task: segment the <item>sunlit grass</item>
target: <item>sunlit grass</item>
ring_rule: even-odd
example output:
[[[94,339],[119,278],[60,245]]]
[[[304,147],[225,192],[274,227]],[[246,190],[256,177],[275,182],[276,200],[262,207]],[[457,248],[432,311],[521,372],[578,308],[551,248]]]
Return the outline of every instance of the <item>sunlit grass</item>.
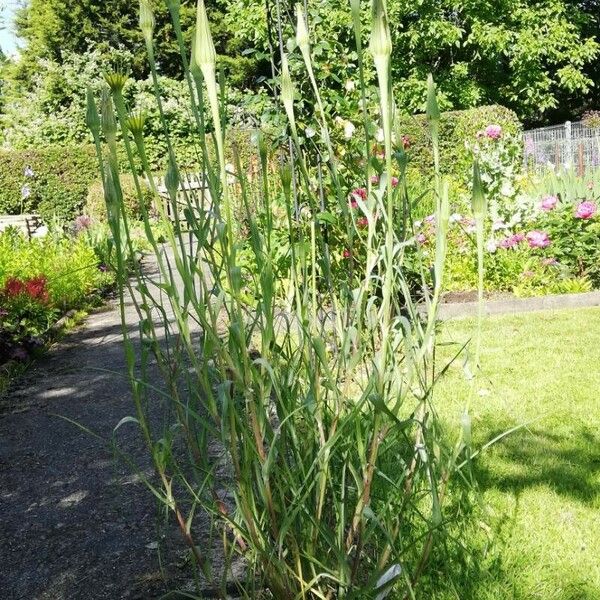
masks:
[[[489,508],[488,522],[493,542],[475,580],[462,582],[463,589],[458,597],[475,599],[504,598],[556,600],[595,599],[600,597],[600,308],[591,308],[491,317],[484,324],[482,357],[483,377],[478,384],[479,396],[473,407],[473,432],[476,447],[515,425],[529,423],[526,427],[512,434],[485,452],[476,465],[477,477],[485,503]],[[467,388],[459,363],[454,363],[438,392],[438,405],[446,418],[455,421],[461,409],[459,399]],[[472,334],[473,321],[463,320],[446,324],[442,336],[445,340],[464,341]]]

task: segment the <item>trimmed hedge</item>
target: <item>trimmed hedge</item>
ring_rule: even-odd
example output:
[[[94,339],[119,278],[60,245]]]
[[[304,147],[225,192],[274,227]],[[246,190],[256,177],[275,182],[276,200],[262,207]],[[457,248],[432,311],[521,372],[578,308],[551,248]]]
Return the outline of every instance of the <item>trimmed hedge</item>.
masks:
[[[460,111],[451,111],[442,113],[440,124],[440,140],[441,168],[447,175],[454,175],[461,179],[470,176],[472,165],[472,157],[464,143],[475,140],[478,132],[484,129],[487,125],[494,124],[500,125],[505,133],[515,135],[521,134],[522,126],[516,114],[511,110],[499,105],[492,105]],[[404,115],[399,117],[401,122],[396,125],[402,135],[408,135],[410,142],[410,159],[413,166],[428,171],[433,163],[430,135],[425,115],[418,115],[414,116]]]
[[[0,213],[17,214],[21,212],[38,212],[46,222],[55,216],[69,222],[84,211],[89,194],[91,207],[101,212],[99,185],[92,185],[98,178],[98,168],[94,148],[90,146],[48,146],[48,147],[24,150],[0,150]],[[464,141],[474,140],[478,131],[493,123],[501,126],[506,133],[517,134],[521,131],[521,124],[513,111],[500,106],[489,106],[443,113],[440,126],[440,137],[442,168],[447,175],[454,175],[461,181],[471,173],[471,158]],[[410,164],[418,169],[428,170],[432,162],[430,138],[425,115],[409,116],[398,116],[397,131],[410,137]],[[237,148],[243,166],[258,168],[256,150],[251,140],[253,130],[230,130],[227,141],[227,160],[233,162],[231,149],[234,144]],[[182,170],[198,170],[197,152],[193,145],[193,138],[174,141]],[[148,152],[153,168],[164,174],[167,152],[159,140],[148,139]],[[26,166],[34,172],[32,178],[25,175]],[[209,136],[209,153],[214,156],[212,140]],[[127,163],[123,156],[121,162],[124,169]],[[23,194],[24,187],[29,193]]]
[[[98,168],[93,146],[50,146],[38,149],[16,150],[0,150],[0,213],[11,214],[34,212],[39,213],[45,221],[50,221],[54,216],[66,221],[73,219],[82,212],[90,184],[98,176]],[[31,168],[33,175],[29,177],[24,173],[27,167]]]

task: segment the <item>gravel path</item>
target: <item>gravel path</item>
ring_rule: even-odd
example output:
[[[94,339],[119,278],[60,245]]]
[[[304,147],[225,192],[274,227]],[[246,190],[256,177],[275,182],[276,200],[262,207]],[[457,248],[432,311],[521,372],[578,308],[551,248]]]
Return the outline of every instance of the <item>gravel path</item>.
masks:
[[[49,600],[158,598],[186,578],[189,573],[182,563],[179,533],[163,524],[152,496],[130,471],[115,460],[109,444],[92,436],[60,416],[76,421],[109,441],[116,423],[133,411],[129,385],[124,376],[124,362],[117,302],[92,315],[81,328],[70,334],[22,377],[0,403],[0,596],[3,600],[32,599]],[[153,474],[135,425],[127,424],[118,430],[120,446],[125,447],[141,468]],[[138,322],[132,306],[127,307],[128,322]],[[163,581],[156,549],[159,542],[162,551]]]

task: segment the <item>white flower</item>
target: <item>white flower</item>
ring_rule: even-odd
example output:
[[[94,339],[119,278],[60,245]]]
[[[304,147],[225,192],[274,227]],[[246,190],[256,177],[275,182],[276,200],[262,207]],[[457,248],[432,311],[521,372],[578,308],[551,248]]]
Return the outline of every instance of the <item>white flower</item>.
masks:
[[[346,91],[350,92],[354,90],[355,88],[355,82],[352,80],[347,80],[345,84],[345,87]]]
[[[382,128],[379,128],[376,135],[376,141],[380,143],[384,141],[384,132]]]
[[[493,231],[497,231],[503,229],[504,229],[508,226],[501,220],[496,220],[492,225],[492,229]]]
[[[495,240],[492,239],[488,241],[486,245],[486,250],[491,253],[494,253],[497,249],[497,245]]]
[[[355,130],[355,126],[350,121],[346,121],[344,125],[344,134],[345,138],[350,139],[352,136]]]
[[[454,213],[450,215],[449,220],[452,223],[460,222],[462,219],[462,215],[461,215],[458,213]]]
[[[316,133],[314,129],[310,126],[305,129],[305,134],[307,138],[312,138],[315,134]]]

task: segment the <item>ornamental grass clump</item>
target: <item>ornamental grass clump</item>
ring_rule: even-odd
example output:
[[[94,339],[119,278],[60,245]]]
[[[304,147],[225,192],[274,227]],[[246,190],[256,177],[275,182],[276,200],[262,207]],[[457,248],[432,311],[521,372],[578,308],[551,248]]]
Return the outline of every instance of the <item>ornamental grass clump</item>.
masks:
[[[438,143],[439,112],[433,80],[428,81],[427,108],[435,166],[436,234],[433,262],[420,258],[421,288],[415,296],[405,274],[405,253],[415,242],[405,179],[406,156],[394,127],[396,113],[390,77],[391,43],[384,0],[373,0],[370,51],[376,68],[385,153],[385,170],[372,186],[370,108],[363,93],[364,160],[356,173],[340,167],[328,132],[333,117],[323,105],[313,72],[310,28],[302,7],[296,9],[297,44],[316,109],[309,124],[317,134],[308,144],[299,136],[298,85],[292,80],[283,46],[272,57],[290,141],[275,150],[262,133],[256,137],[261,186],[250,186],[234,146],[232,150],[235,184],[226,165],[226,124],[214,48],[204,2],[200,0],[190,60],[179,24],[179,2],[167,2],[182,55],[205,187],[192,190],[179,166],[167,120],[161,116],[169,166],[164,178],[166,201],[146,158],[142,117],[129,115],[118,86],[102,97],[100,111],[89,95],[88,117],[100,161],[108,216],[117,253],[125,351],[136,414],[118,425],[137,423],[152,457],[157,479],[147,484],[172,515],[189,550],[198,592],[209,586],[224,598],[232,586],[245,598],[310,599],[399,597],[414,598],[432,563],[438,572],[463,543],[455,539],[458,516],[468,511],[470,424],[468,406],[454,431],[442,426],[434,402],[437,382],[445,367],[435,362],[437,314],[443,288],[449,208],[447,184],[440,174]],[[155,268],[135,268],[133,280],[125,277],[125,257],[131,241],[119,173],[125,165],[138,181],[147,180],[162,218],[173,220],[162,244],[156,239],[144,203],[140,203],[145,231],[154,256]],[[141,20],[159,112],[163,115],[152,41],[154,20],[148,0],[141,0]],[[362,85],[366,89],[359,2],[351,3]],[[161,430],[149,416],[151,399],[158,392],[167,407],[168,420]],[[246,207],[247,239],[236,235],[232,203]],[[333,219],[346,234],[343,248],[333,248],[330,233]],[[123,306],[132,302],[140,319],[134,336]],[[117,127],[121,129],[128,165],[118,164]],[[347,198],[359,180],[368,182],[364,194],[355,194],[351,212]],[[332,275],[340,260],[351,275],[340,280]],[[477,186],[475,214],[479,222],[485,205]],[[268,164],[273,157],[279,162],[277,182],[270,175]],[[216,154],[208,153],[208,134],[215,140]],[[286,261],[275,260],[285,247]],[[450,561],[446,573],[459,568]]]

